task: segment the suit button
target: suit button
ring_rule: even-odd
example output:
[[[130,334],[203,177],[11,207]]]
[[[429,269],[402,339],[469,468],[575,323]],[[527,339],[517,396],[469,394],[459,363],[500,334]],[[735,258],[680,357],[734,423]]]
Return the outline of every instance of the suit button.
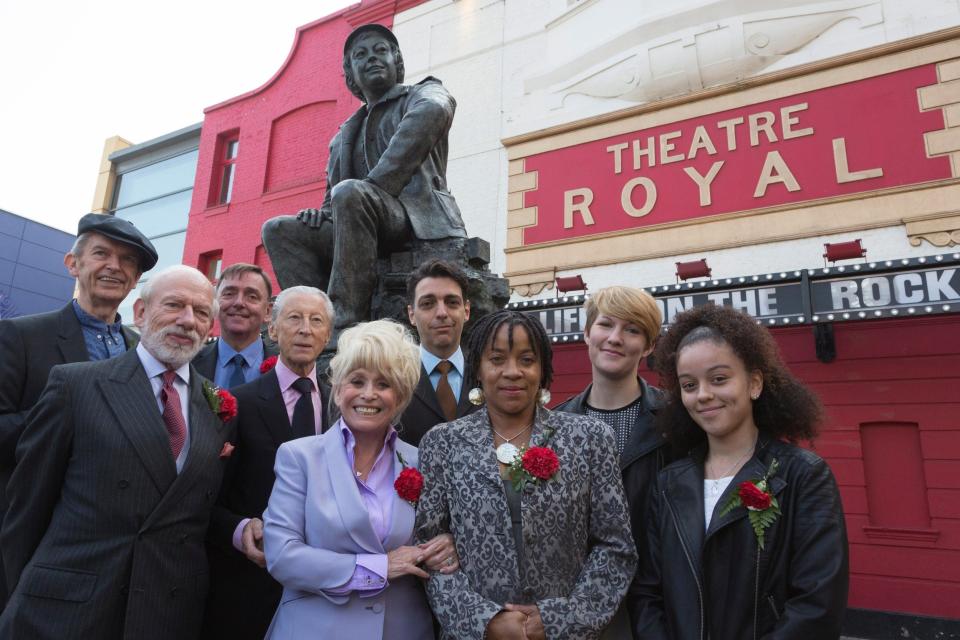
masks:
[[[384,609],[383,604],[378,602],[373,605],[371,609],[373,612],[377,614],[382,613],[383,609]]]
[[[129,482],[125,480],[120,480],[118,483],[118,487],[121,489],[125,489],[129,487]]]
[[[171,591],[169,592],[171,597],[176,597],[178,594],[180,590],[178,587],[175,587],[169,590]]]

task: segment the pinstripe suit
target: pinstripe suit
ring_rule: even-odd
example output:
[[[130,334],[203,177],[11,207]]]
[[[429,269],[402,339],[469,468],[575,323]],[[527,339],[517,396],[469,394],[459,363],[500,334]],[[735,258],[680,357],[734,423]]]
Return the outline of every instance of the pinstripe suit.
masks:
[[[152,640],[197,638],[208,581],[204,539],[225,462],[218,456],[232,428],[221,423],[208,406],[202,392],[202,377],[191,370],[189,404],[190,449],[183,471],[177,475],[166,431],[152,390],[136,351],[107,361],[56,366],[17,448],[18,464],[9,486],[10,507],[2,527],[2,550],[11,598],[0,620],[0,638],[59,639],[63,638]]]

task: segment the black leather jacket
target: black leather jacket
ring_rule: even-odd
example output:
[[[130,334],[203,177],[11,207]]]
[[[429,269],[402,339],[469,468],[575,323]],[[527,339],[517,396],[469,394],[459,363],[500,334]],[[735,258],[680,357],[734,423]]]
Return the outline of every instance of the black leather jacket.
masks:
[[[645,519],[651,489],[659,472],[668,462],[666,442],[661,435],[656,432],[653,425],[654,418],[663,401],[663,391],[649,384],[642,378],[638,378],[642,391],[642,405],[619,463],[629,507],[633,537],[639,553],[643,554],[644,540],[646,532]],[[592,383],[582,392],[557,406],[555,410],[568,412],[582,415],[586,413],[586,402],[592,388]]]
[[[761,478],[775,457],[781,466],[769,482],[783,514],[765,531],[765,549],[760,551],[744,507],[738,507],[720,518],[715,515],[705,533],[703,474],[705,446],[667,467],[659,474],[648,518],[648,547],[640,553],[640,566],[628,599],[634,637],[653,640],[827,640],[839,638],[848,594],[848,547],[840,495],[833,475],[825,462],[813,452],[762,436],[756,452],[738,473],[718,502],[721,509],[741,482]]]

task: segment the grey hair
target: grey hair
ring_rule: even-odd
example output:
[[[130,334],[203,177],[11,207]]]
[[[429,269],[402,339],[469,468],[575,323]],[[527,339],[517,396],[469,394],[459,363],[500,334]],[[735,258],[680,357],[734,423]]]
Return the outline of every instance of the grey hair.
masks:
[[[289,296],[298,293],[312,295],[321,298],[324,304],[330,326],[334,326],[335,316],[334,308],[331,301],[327,294],[318,288],[302,285],[286,288],[278,294],[275,300],[272,308],[271,321],[276,322],[280,316],[283,308]]]
[[[76,257],[80,256],[91,239],[91,232],[84,232],[77,237],[68,253]]]
[[[178,274],[191,276],[203,281],[210,287],[214,317],[219,313],[219,305],[215,293],[215,287],[203,273],[192,267],[181,264],[176,264],[167,267],[152,275],[141,287],[139,297],[145,304],[149,302],[150,297],[152,296],[154,287],[157,281],[170,274]]]

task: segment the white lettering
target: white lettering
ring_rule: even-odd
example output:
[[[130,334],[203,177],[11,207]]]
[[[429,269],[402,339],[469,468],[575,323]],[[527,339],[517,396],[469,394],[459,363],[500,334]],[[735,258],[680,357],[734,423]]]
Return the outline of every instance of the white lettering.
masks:
[[[910,273],[908,274],[899,274],[893,278],[893,285],[894,297],[897,303],[902,304],[916,304],[922,302],[924,298],[923,287],[923,278],[917,273]],[[912,292],[907,291],[908,284],[913,288]]]
[[[857,309],[861,307],[857,294],[858,286],[856,281],[838,281],[830,283],[832,306],[834,310],[841,310],[845,308]]]
[[[624,185],[621,195],[621,204],[625,213],[632,217],[642,217],[650,213],[656,203],[657,197],[657,191],[654,182],[648,178],[641,176],[630,180]],[[642,186],[645,192],[645,201],[642,207],[638,208],[633,205],[633,192],[637,186]]]
[[[861,295],[865,306],[870,307],[890,305],[891,299],[891,294],[889,282],[886,277],[870,277],[862,280],[860,284]]]
[[[573,227],[574,223],[574,214],[576,213],[580,215],[585,225],[589,226],[596,224],[589,208],[593,201],[594,197],[593,191],[589,187],[564,191],[564,228],[569,229]],[[575,198],[580,198],[579,202]]]
[[[776,183],[783,183],[789,192],[799,191],[800,187],[796,179],[783,159],[778,151],[770,151],[767,154],[754,194],[755,199],[764,196],[769,185]]]
[[[710,169],[705,176],[701,176],[695,168],[691,167],[685,167],[684,170],[697,185],[699,189],[699,198],[700,206],[709,206],[712,202],[711,185],[725,161],[718,161],[713,163]]]
[[[606,148],[606,151],[614,154],[614,173],[619,175],[622,171],[622,152],[630,145],[627,143],[622,143],[620,144],[611,145]]]
[[[956,300],[960,299],[960,294],[950,285],[950,281],[956,272],[956,269],[948,269],[941,272],[929,271],[925,273],[928,295],[930,301],[938,301],[942,299],[952,300]]]
[[[852,172],[849,169],[846,149],[845,138],[837,138],[832,141],[835,167],[836,179],[838,184],[846,183],[883,176],[883,172],[882,168],[875,168]]]

